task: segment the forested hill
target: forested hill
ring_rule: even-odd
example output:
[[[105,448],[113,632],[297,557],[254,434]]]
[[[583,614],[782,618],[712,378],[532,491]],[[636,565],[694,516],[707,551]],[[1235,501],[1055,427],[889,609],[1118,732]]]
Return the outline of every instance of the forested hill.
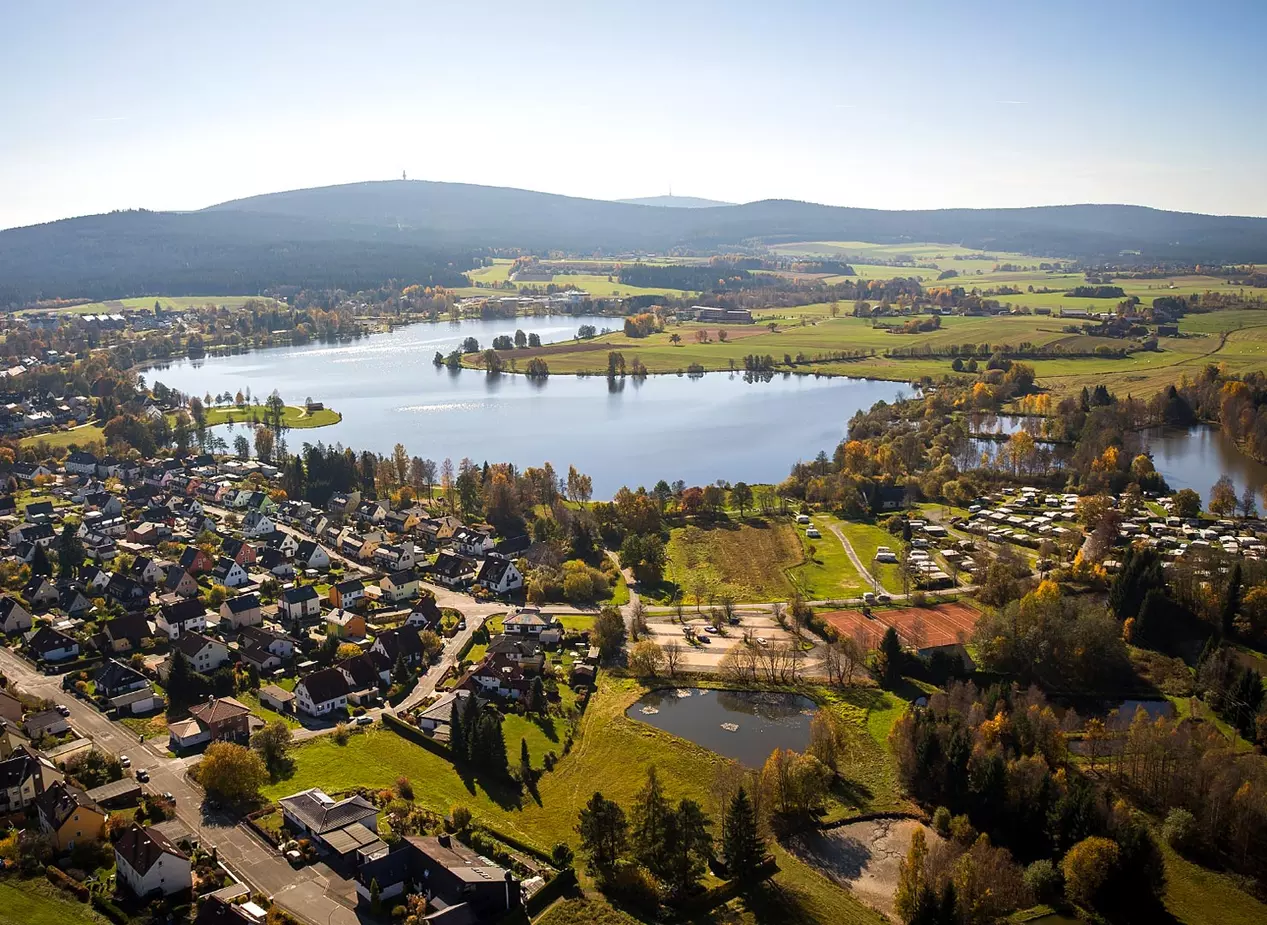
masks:
[[[491,247],[615,254],[683,248],[705,251],[746,241],[857,240],[885,243],[928,241],[1046,256],[1115,260],[1135,251],[1144,259],[1267,263],[1267,219],[1207,216],[1112,204],[976,210],[890,211],[836,207],[784,200],[699,208],[672,208],[576,198],[516,189],[419,181],[383,181],[277,193],[223,203],[195,213],[119,212],[0,232],[0,306],[46,297],[112,298],[142,294],[253,293],[272,285],[339,286],[353,290],[391,278],[410,282],[460,284],[474,254]]]
[[[702,198],[685,196],[664,195],[660,196],[621,199],[616,201],[621,203],[672,208],[698,208],[719,207],[733,205],[732,203]]]

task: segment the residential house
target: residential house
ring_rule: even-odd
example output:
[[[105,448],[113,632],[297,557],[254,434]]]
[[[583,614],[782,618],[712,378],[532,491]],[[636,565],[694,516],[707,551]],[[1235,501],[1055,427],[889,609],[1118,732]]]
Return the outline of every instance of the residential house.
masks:
[[[87,557],[97,562],[108,562],[117,556],[117,546],[113,538],[101,532],[92,531],[85,534],[81,539]]]
[[[530,607],[524,607],[503,619],[503,630],[505,634],[524,636],[539,637],[541,633],[555,627],[558,621],[551,615],[541,613],[538,608]]]
[[[330,563],[329,555],[321,545],[311,540],[300,541],[293,557],[302,568],[321,570],[329,569]]]
[[[35,713],[29,714],[23,719],[23,730],[28,738],[32,740],[38,740],[46,736],[53,736],[60,735],[70,730],[69,721],[53,708]]]
[[[373,551],[373,561],[376,566],[387,571],[399,571],[413,568],[417,562],[416,551],[412,540],[407,539],[397,544],[381,544]]]
[[[396,903],[412,885],[422,890],[432,905],[443,910],[442,919],[466,923],[501,922],[521,907],[522,893],[520,884],[512,872],[489,862],[448,834],[436,836],[406,836],[397,849],[367,861],[357,870],[355,886],[359,905],[370,905],[376,892],[378,902]]]
[[[218,583],[230,588],[240,587],[249,583],[249,576],[242,566],[227,556],[222,556],[211,571],[211,577]]]
[[[315,717],[324,716],[336,711],[346,709],[349,690],[345,675],[336,668],[327,668],[312,673],[301,680],[295,688],[296,702],[299,711]]]
[[[473,579],[476,569],[474,561],[461,556],[441,552],[435,562],[425,569],[435,582],[451,589],[464,587]]]
[[[29,523],[51,523],[54,517],[55,511],[52,501],[45,500],[29,502],[24,509],[24,520]]]
[[[384,631],[378,634],[370,650],[383,656],[390,665],[394,666],[399,658],[403,658],[406,665],[412,668],[422,664],[423,652],[418,630],[405,626]]]
[[[77,657],[80,653],[80,646],[77,640],[48,626],[42,626],[27,637],[26,642],[27,648],[36,659],[51,662],[58,662]]]
[[[442,623],[442,613],[434,597],[429,594],[420,598],[407,618],[405,625],[418,630],[429,629],[438,633]]]
[[[107,813],[82,790],[57,780],[35,799],[40,828],[43,833],[52,837],[58,851],[69,851],[79,844],[100,841],[104,835]]]
[[[503,658],[525,670],[538,673],[543,669],[545,661],[545,649],[535,638],[513,636],[502,634],[491,640],[485,652],[486,657]]]
[[[41,547],[47,550],[55,538],[56,533],[52,525],[47,523],[22,524],[9,530],[8,538],[10,545],[17,546],[23,543],[30,543]]]
[[[44,772],[40,762],[33,752],[24,747],[19,747],[10,757],[0,762],[0,814],[12,813],[25,809],[33,803],[44,788]]]
[[[340,609],[335,609],[328,613],[325,618],[326,634],[345,639],[361,639],[365,637],[367,630],[364,616],[351,611]]]
[[[63,613],[72,618],[78,617],[91,609],[92,605],[85,588],[80,584],[72,582],[64,582],[59,584],[59,600],[57,606]]]
[[[259,626],[243,626],[240,632],[239,641],[239,654],[244,662],[255,667],[262,674],[275,670],[291,659],[294,654],[294,642],[290,637]]]
[[[85,564],[78,571],[79,580],[91,591],[96,595],[103,594],[107,587],[112,576],[111,573],[95,565]]]
[[[199,592],[199,587],[194,576],[179,564],[171,564],[168,569],[162,587],[163,594],[173,594],[180,597],[191,598],[197,596]]]
[[[33,624],[33,618],[30,612],[25,609],[19,601],[10,595],[0,596],[0,630],[7,634],[30,631]]]
[[[332,607],[346,609],[354,607],[365,597],[365,585],[361,579],[349,579],[330,586],[328,599]]]
[[[461,555],[472,557],[480,557],[493,551],[495,542],[491,534],[469,527],[461,527],[453,533],[452,540],[455,550]]]
[[[205,702],[189,709],[190,716],[208,729],[210,741],[229,741],[246,744],[250,736],[250,725],[251,709],[232,697],[213,697]]]
[[[98,671],[94,680],[97,694],[110,700],[121,695],[148,688],[150,685],[148,679],[141,673],[116,659],[109,659]]]
[[[254,538],[264,536],[275,531],[276,525],[269,517],[258,511],[252,511],[245,516],[242,525],[242,531],[245,537]]]
[[[255,563],[257,559],[256,549],[253,545],[241,539],[229,537],[222,540],[222,553],[231,558],[244,568]]]
[[[136,556],[132,566],[128,573],[129,577],[146,585],[155,586],[164,580],[166,576],[165,563],[147,556]]]
[[[524,669],[508,657],[485,657],[481,663],[473,668],[455,687],[496,695],[507,699],[518,700],[527,696],[531,689],[532,683]]]
[[[228,662],[230,654],[228,647],[220,641],[192,630],[181,633],[172,644],[173,653],[159,666],[158,673],[162,679],[166,680],[170,673],[173,660],[177,652],[183,654],[192,669],[200,674],[209,674]]]
[[[98,647],[107,652],[122,653],[140,650],[143,645],[143,640],[154,636],[155,630],[141,613],[128,615],[106,622],[102,629],[105,645]]]
[[[377,696],[379,688],[389,683],[392,664],[378,653],[365,652],[360,655],[339,662],[334,666],[344,675],[349,691],[349,702],[360,703],[372,702]]]
[[[308,838],[322,854],[344,856],[354,853],[361,857],[376,857],[386,854],[386,845],[377,838],[377,809],[370,801],[358,795],[336,801],[320,789],[314,788],[279,799],[285,824],[295,833]]]
[[[127,576],[116,572],[110,579],[105,592],[106,597],[128,610],[142,610],[149,602],[150,593],[144,586]]]
[[[434,702],[417,713],[418,724],[421,729],[433,732],[437,737],[447,741],[454,708],[460,712],[465,709],[467,699],[477,695],[469,690],[456,690],[445,692]],[[482,707],[485,702],[477,698],[477,707]]]
[[[93,454],[83,451],[77,451],[70,454],[64,462],[65,471],[71,474],[91,476],[95,476],[97,469],[97,458]]]
[[[190,858],[154,827],[143,827],[135,823],[115,842],[116,877],[119,884],[124,885],[137,897],[144,898],[154,894],[171,895],[192,889],[192,876]]]
[[[410,599],[418,595],[420,584],[420,579],[414,569],[410,568],[400,571],[394,572],[380,579],[379,585],[385,599],[393,603]]]
[[[227,599],[221,604],[220,613],[222,625],[226,625],[235,629],[239,629],[244,626],[253,626],[260,625],[263,620],[261,602],[257,593],[248,593]]]
[[[475,579],[476,583],[494,594],[505,595],[523,587],[524,579],[514,562],[509,559],[496,556],[490,556],[480,563]]]
[[[210,571],[215,565],[215,561],[203,550],[196,546],[191,545],[186,547],[179,561],[180,566],[193,575],[197,576]]]
[[[22,594],[28,605],[35,609],[45,609],[59,600],[60,593],[55,583],[48,576],[34,575],[24,588]]]
[[[285,554],[279,549],[267,547],[258,555],[257,564],[263,570],[280,578],[289,578],[294,576],[296,570]]]
[[[49,468],[41,463],[15,462],[12,467],[12,474],[21,481],[31,483],[37,478],[51,476],[52,472]]]
[[[185,632],[206,630],[207,622],[207,609],[201,600],[196,597],[163,605],[159,610],[156,620],[157,628],[173,640],[178,639]]]
[[[321,610],[321,601],[314,586],[306,585],[284,590],[279,606],[279,616],[294,624],[301,624],[307,622],[313,622],[319,617]]]
[[[108,491],[98,491],[85,496],[84,505],[87,510],[100,513],[103,518],[116,518],[121,516],[123,512],[123,504],[119,497]]]
[[[374,500],[365,500],[356,508],[355,518],[363,523],[378,524],[385,520],[390,509],[387,505],[380,501]]]

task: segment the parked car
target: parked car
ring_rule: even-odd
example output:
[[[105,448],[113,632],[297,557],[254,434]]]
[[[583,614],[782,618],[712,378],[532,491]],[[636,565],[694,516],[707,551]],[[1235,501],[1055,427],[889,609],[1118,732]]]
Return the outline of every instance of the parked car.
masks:
[[[710,624],[704,627],[705,632],[709,633],[714,634],[718,632],[717,628]]]
[[[757,644],[763,647],[767,646],[767,641],[765,637],[760,637],[759,635],[756,639]]]
[[[886,593],[879,593],[876,597],[877,601],[881,603],[887,603],[891,602],[891,596]]]
[[[806,536],[811,539],[821,539],[821,532],[815,527],[809,527],[806,531]]]
[[[135,776],[136,780],[141,783],[147,783],[149,780],[149,772],[145,769],[136,769]]]
[[[810,523],[810,516],[806,514],[801,514],[796,517],[797,524],[806,524]]]
[[[62,704],[58,704],[56,707],[57,712],[64,717],[70,717],[70,711],[68,707]]]
[[[126,769],[131,767],[131,763],[130,758],[126,755],[119,755],[119,761],[122,768]]]
[[[871,605],[875,604],[877,600],[875,593],[871,592],[865,592],[863,596],[863,600],[865,604]]]
[[[368,715],[362,715],[357,717],[356,717],[354,722],[358,725],[363,726],[373,724],[373,717]]]

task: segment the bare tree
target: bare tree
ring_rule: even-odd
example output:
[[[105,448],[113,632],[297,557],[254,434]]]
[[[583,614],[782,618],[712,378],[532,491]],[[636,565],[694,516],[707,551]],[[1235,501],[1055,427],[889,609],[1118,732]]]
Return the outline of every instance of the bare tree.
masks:
[[[645,605],[640,598],[633,602],[631,606],[630,628],[632,637],[635,641],[642,636],[647,635],[649,631],[646,617],[647,610]]]
[[[735,616],[735,599],[733,594],[726,592],[719,596],[719,602],[726,622],[730,624]]]
[[[786,627],[785,605],[777,602],[772,605],[771,610],[772,615],[777,624],[782,627]]]
[[[662,647],[665,669],[668,675],[672,677],[676,675],[683,656],[683,648],[680,643],[674,640],[667,643]]]
[[[851,685],[857,672],[864,664],[865,650],[854,638],[846,638],[838,641],[841,679],[843,685]]]
[[[837,643],[830,643],[824,647],[822,663],[829,684],[839,684],[843,683],[841,675],[841,654]]]

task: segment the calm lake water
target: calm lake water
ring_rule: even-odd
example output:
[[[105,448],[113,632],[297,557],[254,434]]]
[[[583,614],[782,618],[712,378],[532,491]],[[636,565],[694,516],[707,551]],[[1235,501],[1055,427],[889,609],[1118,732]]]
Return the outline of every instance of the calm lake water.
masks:
[[[609,382],[603,377],[552,376],[545,380],[434,367],[434,353],[447,353],[470,335],[487,347],[495,336],[523,329],[548,343],[573,338],[580,324],[614,327],[619,318],[555,316],[414,325],[348,343],[272,348],[231,356],[179,361],[147,370],[146,378],[195,396],[250,389],[253,395],[266,396],[275,388],[288,403],[299,404],[308,396],[342,413],[343,422],[326,428],[291,431],[286,437],[293,452],[305,442],[322,442],[387,453],[399,441],[415,456],[536,465],[548,461],[565,473],[569,464],[592,476],[595,498],[610,498],[620,486],[652,485],[659,479],[706,485],[720,478],[753,482],[781,482],[795,461],[812,459],[821,449],[830,454],[846,432],[848,419],[857,411],[912,391],[902,383],[806,376],[777,376],[770,382],[746,383],[740,374],[714,373],[697,378],[669,375]],[[221,432],[230,442],[237,432]]]
[[[627,716],[698,744],[750,767],[761,767],[775,748],[803,751],[808,744],[811,718],[817,707],[808,697],[787,693],[748,691],[724,691],[691,688],[651,691],[627,710]],[[734,724],[735,729],[724,728],[723,724]]]
[[[1164,476],[1172,491],[1187,488],[1199,493],[1207,504],[1211,489],[1221,474],[1227,474],[1235,484],[1238,497],[1247,484],[1253,486],[1257,494],[1267,482],[1267,466],[1242,453],[1236,445],[1220,428],[1207,425],[1197,425],[1190,428],[1174,427],[1147,428],[1139,433],[1145,450],[1152,452],[1155,467]],[[977,432],[1011,433],[1026,428],[1041,440],[1038,418],[1007,415],[981,416],[973,425]],[[997,451],[1000,445],[982,441],[973,441],[973,452],[979,454],[982,449]],[[1057,459],[1067,458],[1069,447],[1057,446],[1052,449]]]

